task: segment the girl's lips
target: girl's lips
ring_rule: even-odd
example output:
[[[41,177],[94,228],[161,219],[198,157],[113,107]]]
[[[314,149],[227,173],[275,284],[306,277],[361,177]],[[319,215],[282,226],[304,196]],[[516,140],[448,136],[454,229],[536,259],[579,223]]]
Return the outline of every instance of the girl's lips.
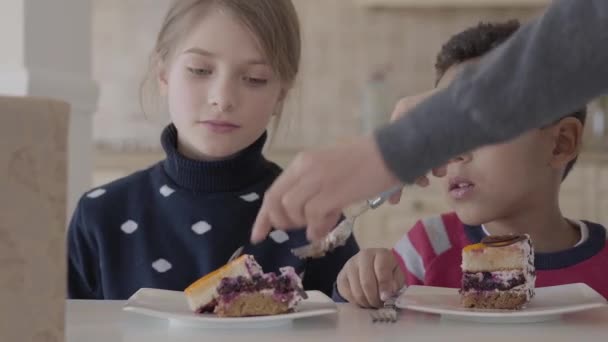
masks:
[[[240,126],[236,124],[227,121],[215,120],[207,120],[198,122],[211,131],[215,133],[229,133],[234,131],[240,128]]]
[[[465,178],[459,177],[449,178],[449,194],[452,198],[456,200],[460,200],[464,199],[472,194],[475,187],[475,184],[471,181]]]

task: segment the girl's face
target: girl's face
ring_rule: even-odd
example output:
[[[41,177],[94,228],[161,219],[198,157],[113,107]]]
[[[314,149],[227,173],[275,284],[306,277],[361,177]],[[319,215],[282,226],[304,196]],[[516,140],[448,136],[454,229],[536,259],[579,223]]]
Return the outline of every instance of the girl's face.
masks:
[[[276,112],[284,98],[287,88],[270,66],[265,55],[261,50],[256,37],[227,11],[213,9],[195,25],[179,47],[171,63],[161,68],[160,79],[161,90],[167,97],[171,118],[178,131],[178,148],[181,153],[190,158],[201,160],[215,160],[227,158],[239,152],[251,144],[263,134],[272,116]]]

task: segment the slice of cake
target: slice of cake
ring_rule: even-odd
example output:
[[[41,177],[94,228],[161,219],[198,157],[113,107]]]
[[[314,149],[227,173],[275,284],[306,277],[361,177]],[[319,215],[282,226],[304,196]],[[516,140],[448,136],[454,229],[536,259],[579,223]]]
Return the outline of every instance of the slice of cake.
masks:
[[[535,276],[534,259],[534,251],[528,235],[506,235],[504,236],[489,236],[483,239],[481,243],[466,246],[462,252],[462,283],[460,291],[463,306],[468,308],[491,309],[502,309],[517,310],[523,308],[534,295]]]
[[[275,273],[257,274],[250,278],[241,276],[223,279],[217,290],[219,294],[215,311],[218,316],[225,317],[235,317],[252,316],[273,315],[280,314],[292,311],[299,301],[306,297],[300,278],[292,267],[285,267],[280,269],[281,275],[276,275]]]
[[[184,291],[191,310],[200,313],[206,313],[213,312],[222,317],[233,317],[275,315],[291,311],[299,301],[306,297],[301,280],[292,267],[285,267],[280,269],[281,274],[269,273],[263,273],[262,268],[251,255],[244,255],[217,270],[201,278],[192,284]]]
[[[193,311],[200,313],[213,312],[217,303],[218,294],[217,289],[224,278],[240,277],[249,278],[253,276],[263,274],[262,268],[255,260],[253,256],[249,255],[243,255],[215,271],[210,273],[193,283],[184,291],[190,307]]]

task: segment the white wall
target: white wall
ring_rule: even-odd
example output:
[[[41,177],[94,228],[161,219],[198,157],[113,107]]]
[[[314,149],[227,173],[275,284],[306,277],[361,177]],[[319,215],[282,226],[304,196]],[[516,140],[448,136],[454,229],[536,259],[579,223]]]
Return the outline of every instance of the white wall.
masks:
[[[92,53],[91,46],[91,0],[55,0],[51,1],[29,0],[1,0],[0,5],[0,41],[2,45],[2,52],[0,56],[0,94],[19,96],[36,96],[49,97],[67,101],[71,106],[69,142],[68,191],[68,215],[72,211],[79,196],[91,186],[92,174],[92,117],[97,101],[97,87],[91,76]]]

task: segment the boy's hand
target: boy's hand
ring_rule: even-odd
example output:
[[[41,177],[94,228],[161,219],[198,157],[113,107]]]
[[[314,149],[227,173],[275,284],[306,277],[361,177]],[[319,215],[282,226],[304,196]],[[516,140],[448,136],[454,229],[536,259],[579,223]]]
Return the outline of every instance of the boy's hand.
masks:
[[[420,103],[435,93],[438,89],[432,89],[432,90],[411,96],[405,97],[399,100],[396,105],[391,115],[390,122],[394,121],[402,116],[406,114]],[[430,182],[429,181],[428,177],[424,176],[416,180],[416,184],[419,186],[424,187],[428,186]],[[394,204],[399,204],[401,197],[401,191],[396,193],[389,199],[389,203]],[[432,171],[433,175],[437,177],[441,177],[445,176],[446,171],[444,167],[440,168],[434,169]]]
[[[351,303],[356,304],[365,308],[378,308],[383,305],[383,301],[401,289],[405,282],[404,276],[392,251],[388,249],[378,248],[376,249],[366,249],[361,251],[347,262],[339,274],[337,280],[337,288],[340,295]]]

